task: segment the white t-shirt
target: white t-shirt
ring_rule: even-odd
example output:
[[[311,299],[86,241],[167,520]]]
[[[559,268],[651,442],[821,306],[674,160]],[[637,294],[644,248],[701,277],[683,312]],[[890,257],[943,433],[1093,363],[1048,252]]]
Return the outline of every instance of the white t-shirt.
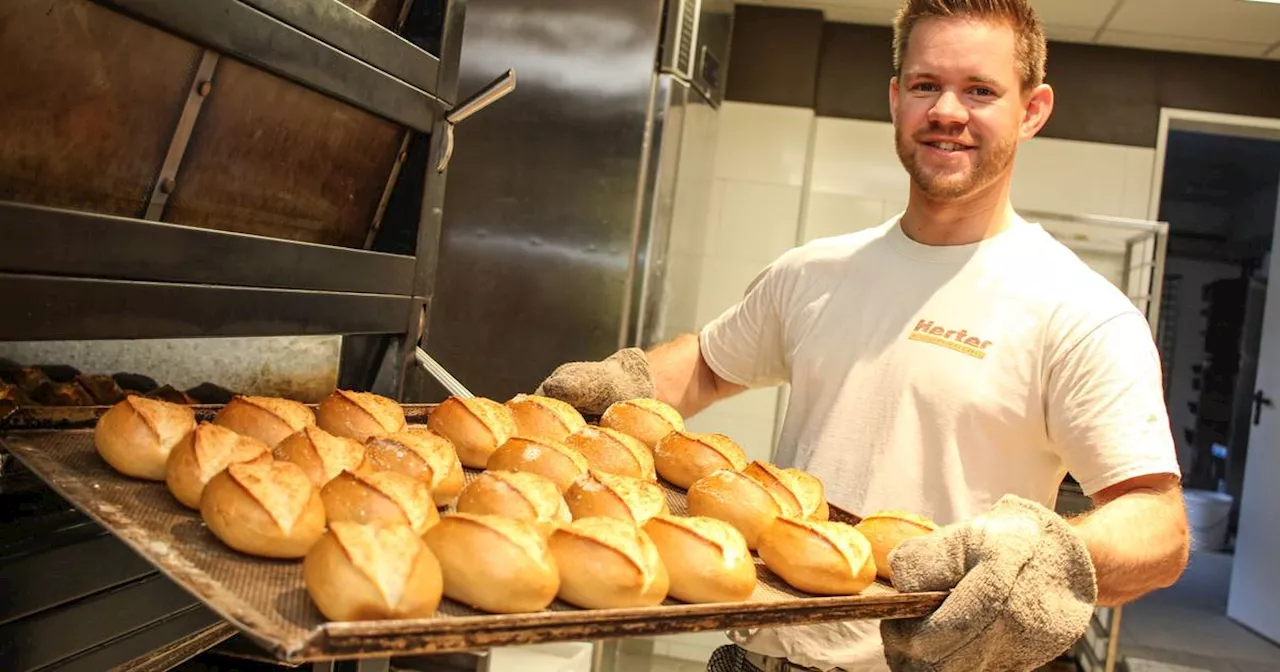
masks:
[[[701,330],[701,353],[712,370],[726,381],[751,387],[791,384],[790,396],[775,462],[807,470],[824,482],[829,501],[858,515],[888,509],[915,511],[945,525],[979,515],[1007,492],[1053,507],[1064,475],[1070,472],[1088,495],[1137,475],[1179,472],[1164,399],[1160,362],[1148,321],[1121,292],[1038,226],[1020,220],[987,241],[961,246],[926,246],[907,238],[895,218],[875,228],[812,242],[787,252],[754,278],[743,299]],[[876,621],[793,627],[733,635],[747,649],[821,669],[886,670]]]

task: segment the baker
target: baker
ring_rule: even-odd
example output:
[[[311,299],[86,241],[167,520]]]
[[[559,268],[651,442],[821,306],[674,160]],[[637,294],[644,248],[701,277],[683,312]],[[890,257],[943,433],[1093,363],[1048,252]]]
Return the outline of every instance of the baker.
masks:
[[[911,180],[907,210],[878,226],[792,248],[759,273],[738,302],[700,330],[644,352],[627,348],[602,361],[563,364],[539,390],[596,413],[621,397],[656,396],[688,415],[749,388],[790,384],[790,395],[775,461],[809,471],[825,482],[830,501],[856,513],[898,508],[934,518],[943,529],[901,545],[889,558],[896,586],[905,591],[949,589],[952,593],[935,613],[920,619],[846,622],[730,632],[734,644],[716,651],[713,667],[873,670],[1029,670],[1053,660],[1083,634],[1095,605],[1118,605],[1175,582],[1188,562],[1188,535],[1157,350],[1147,320],[1120,291],[1012,207],[1009,195],[1017,147],[1037,134],[1053,112],[1054,92],[1045,82],[1046,43],[1042,26],[1026,0],[907,0],[894,21],[894,75],[888,90],[898,155]],[[1096,506],[1088,514],[1066,519],[1051,511],[1061,480],[1070,472]]]

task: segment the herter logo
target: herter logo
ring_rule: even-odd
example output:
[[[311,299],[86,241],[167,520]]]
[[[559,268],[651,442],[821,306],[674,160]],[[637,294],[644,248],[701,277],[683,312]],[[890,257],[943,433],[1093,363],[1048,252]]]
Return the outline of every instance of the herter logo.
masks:
[[[909,335],[909,339],[941,346],[966,355],[981,359],[985,357],[987,348],[991,346],[993,342],[970,335],[966,330],[956,330],[937,325],[932,321],[921,319]]]

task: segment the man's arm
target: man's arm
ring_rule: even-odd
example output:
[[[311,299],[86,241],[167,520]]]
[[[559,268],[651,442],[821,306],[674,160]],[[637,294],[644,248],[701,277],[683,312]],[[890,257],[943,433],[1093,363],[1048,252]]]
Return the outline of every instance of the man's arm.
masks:
[[[1085,542],[1095,568],[1099,606],[1115,606],[1132,601],[1152,591],[1170,586],[1180,577],[1188,562],[1189,535],[1184,503],[1177,478],[1168,474],[1136,477],[1101,490],[1093,495],[1094,509],[1069,521]]]
[[[730,383],[719,377],[708,365],[702,356],[697,334],[685,334],[649,350],[646,355],[654,381],[657,398],[673,406],[685,417],[690,417],[719,400],[737,394],[747,388]]]

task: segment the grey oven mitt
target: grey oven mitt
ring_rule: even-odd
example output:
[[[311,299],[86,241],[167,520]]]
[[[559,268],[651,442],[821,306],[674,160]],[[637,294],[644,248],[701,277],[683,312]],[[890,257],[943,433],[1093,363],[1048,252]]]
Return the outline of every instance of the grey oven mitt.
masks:
[[[588,414],[601,414],[614,402],[636,398],[652,398],[655,393],[655,386],[647,359],[643,351],[638,348],[625,348],[599,362],[570,362],[558,367],[540,384],[535,393],[561,400]]]
[[[1043,666],[1064,652],[1085,633],[1097,600],[1097,588],[1093,564],[1084,543],[1064,518],[1036,503],[1011,495],[1003,497],[984,515],[902,543],[888,555],[895,587],[904,592],[951,590],[950,594],[933,614],[920,618],[881,621],[881,631],[887,663],[894,672],[930,672],[1027,671]]]

